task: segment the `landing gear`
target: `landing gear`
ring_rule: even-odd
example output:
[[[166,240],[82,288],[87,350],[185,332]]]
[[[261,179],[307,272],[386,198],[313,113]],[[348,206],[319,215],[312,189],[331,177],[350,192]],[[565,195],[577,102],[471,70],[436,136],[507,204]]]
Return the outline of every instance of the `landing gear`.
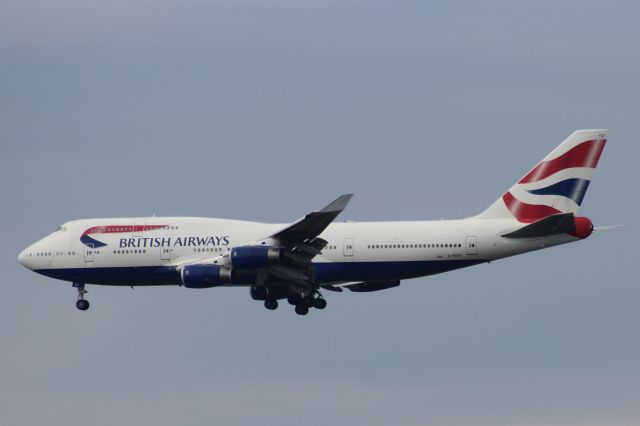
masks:
[[[308,314],[310,308],[325,309],[327,305],[326,301],[318,290],[308,289],[290,289],[290,293],[287,299],[288,303],[295,306],[295,312],[299,315],[304,315]]]
[[[302,299],[302,304],[308,308],[314,307],[314,298],[311,296],[307,296]]]
[[[77,301],[76,304],[77,309],[84,311],[88,310],[90,306],[90,305],[89,301],[82,299],[81,299]]]
[[[269,310],[273,310],[277,309],[278,305],[278,301],[276,299],[268,298],[267,298],[264,303],[265,308]]]
[[[78,299],[76,303],[77,310],[78,309],[82,311],[85,311],[89,309],[90,305],[89,301],[84,299],[84,295],[89,292],[86,291],[84,283],[75,283],[74,282],[73,287],[77,288],[78,294]]]
[[[326,308],[327,304],[326,300],[325,299],[321,297],[318,297],[314,299],[314,307],[321,310]]]
[[[296,306],[296,305],[300,304],[302,299],[300,295],[298,294],[290,294],[287,299],[289,304]]]

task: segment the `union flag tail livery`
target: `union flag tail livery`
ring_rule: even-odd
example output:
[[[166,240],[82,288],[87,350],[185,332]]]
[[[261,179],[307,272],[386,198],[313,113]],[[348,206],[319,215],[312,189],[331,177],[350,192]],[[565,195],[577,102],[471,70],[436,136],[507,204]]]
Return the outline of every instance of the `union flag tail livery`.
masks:
[[[398,286],[401,280],[433,275],[550,247],[583,240],[591,234],[594,226],[587,217],[576,217],[607,140],[607,130],[578,130],[570,136],[480,215],[458,220],[373,222],[335,222],[336,217],[344,210],[351,199],[351,194],[342,195],[321,209],[310,213],[290,224],[272,224],[226,219],[183,217],[112,218],[76,220],[65,223],[55,232],[29,246],[19,254],[18,261],[27,268],[45,276],[71,282],[77,290],[76,307],[83,312],[89,308],[86,285],[137,286],[172,285],[193,289],[200,289],[224,286],[248,288],[252,299],[262,301],[267,309],[275,311],[281,298],[294,306],[297,314],[306,315],[311,308],[324,309],[327,303],[320,291],[374,292]]]
[[[520,222],[529,223],[537,221],[553,214],[566,213],[577,214],[606,143],[608,130],[580,130],[574,132],[478,217],[490,219],[503,218],[514,218]]]

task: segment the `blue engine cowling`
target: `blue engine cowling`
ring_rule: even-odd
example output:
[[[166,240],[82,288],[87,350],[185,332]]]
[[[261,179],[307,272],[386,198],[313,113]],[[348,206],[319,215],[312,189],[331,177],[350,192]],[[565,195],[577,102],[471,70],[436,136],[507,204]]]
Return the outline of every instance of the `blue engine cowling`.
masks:
[[[281,257],[281,253],[280,249],[266,246],[244,246],[231,249],[230,258],[232,269],[243,270],[254,270],[266,268],[272,265],[280,263]]]
[[[207,288],[224,285],[251,285],[256,283],[257,279],[256,273],[249,271],[237,271],[219,265],[205,264],[206,265],[199,264],[197,265],[188,265],[183,268],[181,272],[181,279],[183,287],[192,288]]]
[[[181,278],[183,286],[189,288],[208,288],[232,283],[232,277],[231,270],[218,265],[187,265],[182,269]]]

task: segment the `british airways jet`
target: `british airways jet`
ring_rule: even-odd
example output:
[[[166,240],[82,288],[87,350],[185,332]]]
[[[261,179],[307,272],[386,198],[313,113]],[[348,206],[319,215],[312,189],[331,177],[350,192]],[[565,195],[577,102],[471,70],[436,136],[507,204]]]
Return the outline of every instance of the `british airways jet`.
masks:
[[[312,212],[290,224],[272,224],[226,219],[179,217],[158,217],[74,220],[61,225],[57,231],[26,248],[18,257],[20,264],[42,275],[73,283],[78,293],[77,308],[83,311],[90,308],[85,296],[87,284],[122,286],[174,285],[197,289],[221,286],[248,287],[253,299],[263,301],[266,308],[272,310],[278,308],[278,300],[286,299],[300,316],[307,314],[310,308],[324,309],[327,303],[320,290],[366,292],[377,291],[398,286],[402,280],[432,275],[587,238],[594,230],[591,220],[577,214],[606,143],[607,130],[580,130],[573,133],[483,212],[470,218],[455,220],[386,222],[333,222],[350,201],[352,194],[342,195],[322,209]]]

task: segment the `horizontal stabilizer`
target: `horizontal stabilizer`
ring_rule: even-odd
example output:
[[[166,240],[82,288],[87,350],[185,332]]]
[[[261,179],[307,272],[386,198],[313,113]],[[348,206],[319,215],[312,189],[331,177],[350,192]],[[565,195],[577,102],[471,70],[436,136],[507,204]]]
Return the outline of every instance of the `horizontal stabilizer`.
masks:
[[[510,238],[534,238],[543,237],[556,234],[573,233],[576,231],[575,221],[573,213],[566,213],[564,214],[557,214],[551,215],[523,227],[517,230],[502,235],[503,237]]]

